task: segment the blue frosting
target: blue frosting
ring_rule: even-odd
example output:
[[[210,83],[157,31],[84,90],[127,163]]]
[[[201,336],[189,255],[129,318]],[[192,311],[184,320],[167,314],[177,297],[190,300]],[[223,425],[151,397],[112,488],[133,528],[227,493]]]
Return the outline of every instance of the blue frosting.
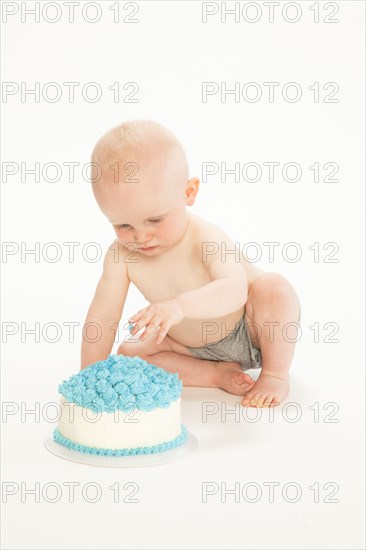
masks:
[[[54,429],[53,437],[56,442],[69,448],[75,451],[94,455],[115,456],[121,456],[136,455],[158,453],[172,449],[184,443],[187,438],[187,429],[182,423],[180,435],[173,440],[152,446],[131,448],[109,449],[85,446],[75,443],[69,439],[62,436],[58,429]]]
[[[63,395],[67,402],[74,403],[80,406],[89,408],[95,412],[113,412],[118,409],[124,412],[129,412],[135,409],[146,411],[150,411],[158,407],[163,408],[169,407],[171,403],[180,397],[182,390],[182,383],[177,373],[170,373],[136,356],[132,357],[120,355],[109,355],[108,359],[97,362],[87,367],[60,384],[58,390]]]

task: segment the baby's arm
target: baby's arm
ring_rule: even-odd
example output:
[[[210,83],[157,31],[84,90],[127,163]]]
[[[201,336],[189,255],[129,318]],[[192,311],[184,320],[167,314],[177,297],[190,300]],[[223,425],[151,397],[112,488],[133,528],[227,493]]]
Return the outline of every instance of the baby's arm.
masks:
[[[224,269],[220,269],[219,261],[215,261],[213,266],[209,271],[211,282],[197,289],[176,295],[176,299],[183,311],[184,317],[188,319],[215,318],[222,317],[231,313],[241,308],[246,303],[247,297],[247,290],[246,279],[244,270],[240,264],[230,269],[226,265]],[[217,276],[214,273],[224,273]]]
[[[103,271],[97,286],[94,297],[88,311],[84,325],[81,350],[81,370],[93,363],[107,358],[110,353],[113,346],[116,331],[121,318],[130,282],[127,270],[127,265],[125,261],[125,251],[118,241],[114,241],[107,251],[104,258]],[[88,328],[87,323],[92,323]]]
[[[246,273],[240,262],[236,262],[236,258],[232,253],[225,256],[217,249],[216,253],[205,258],[204,264],[211,282],[193,290],[178,294],[175,298],[155,303],[141,310],[129,319],[137,323],[131,334],[135,334],[146,327],[140,340],[144,341],[160,326],[159,333],[155,342],[160,344],[170,328],[185,318],[190,319],[210,319],[219,318],[238,310],[246,304],[248,293],[248,285]],[[226,235],[216,235],[216,241],[213,241],[212,236],[205,243],[222,243],[228,246],[225,250],[233,250],[235,246]]]
[[[176,299],[182,307],[185,319],[213,318],[222,317],[239,309],[246,303],[248,292],[248,285],[245,270],[232,252],[236,247],[228,236],[222,231],[218,231],[210,235],[203,233],[201,237],[201,243],[200,258],[206,269],[211,282],[197,289],[176,295]],[[207,244],[215,246],[215,253],[204,253]]]

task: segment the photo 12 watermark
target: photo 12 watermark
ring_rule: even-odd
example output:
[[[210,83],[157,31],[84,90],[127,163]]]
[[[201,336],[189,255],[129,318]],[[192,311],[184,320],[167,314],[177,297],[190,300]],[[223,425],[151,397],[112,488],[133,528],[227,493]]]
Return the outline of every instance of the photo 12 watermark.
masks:
[[[62,419],[69,424],[81,421],[88,423],[97,425],[101,420],[105,407],[104,403],[100,403],[104,388],[97,380],[95,387],[91,388],[85,387],[81,390],[83,399],[87,402],[81,406],[74,402],[70,402],[63,398],[61,403],[52,401],[44,403],[37,401],[32,402],[18,401],[3,401],[1,405],[1,422],[4,424],[11,424],[15,423],[26,424],[30,423],[37,424],[41,423],[56,424]],[[131,394],[130,388],[125,383],[121,382],[116,389],[110,387],[110,385],[106,385],[105,391],[111,392],[115,391],[119,392],[114,401],[110,400],[107,406],[113,411],[107,415],[111,422],[118,424],[138,424],[141,417],[139,413],[141,409],[136,402],[135,396]]]
[[[325,243],[316,242],[304,244],[293,241],[282,243],[279,241],[266,241],[262,243],[251,241],[243,244],[239,242],[234,242],[234,248],[230,248],[227,242],[206,241],[201,243],[202,257],[203,263],[207,263],[211,256],[219,255],[222,263],[234,259],[237,264],[242,260],[251,263],[256,263],[262,260],[273,263],[281,259],[288,263],[297,263],[301,260],[307,263],[323,263],[338,264],[340,247],[338,243],[334,241],[330,241]]]
[[[329,24],[336,24],[340,22],[340,4],[336,2],[330,2],[326,1],[320,2],[303,1],[299,2],[257,1],[241,1],[213,2],[202,2],[201,7],[201,19],[203,23],[207,24],[219,22],[225,24],[240,24],[269,23],[274,24],[279,23],[285,23],[292,24],[304,22],[308,22]]]
[[[1,87],[2,103],[34,103],[39,104],[43,103],[52,104],[56,104],[62,102],[71,104],[83,102],[90,104],[94,104],[103,101],[111,101],[114,103],[139,103],[141,98],[139,96],[140,86],[137,82],[125,81],[127,82],[99,83],[95,81],[89,82],[58,82],[54,81],[48,82],[40,82],[36,81],[32,82],[3,81]]]
[[[205,424],[211,422],[227,424],[237,424],[241,423],[256,424],[262,421],[267,423],[284,422],[291,424],[295,424],[303,422],[312,422],[316,424],[338,424],[340,421],[338,414],[340,410],[339,404],[334,401],[323,403],[315,402],[306,407],[294,401],[288,402],[283,402],[280,407],[244,407],[238,402],[233,403],[221,402],[211,400],[202,402],[201,407],[201,421]]]
[[[32,162],[3,161],[1,165],[1,170],[2,182],[5,184],[49,183],[54,184],[61,182],[62,184],[69,183],[89,183],[97,184],[106,181],[114,183],[134,184],[139,182],[139,174],[140,166],[134,160],[122,162],[115,161],[112,165],[103,166],[94,161],[82,164],[74,160],[66,160],[61,163],[57,161],[50,160],[49,162],[43,163],[38,161]]]
[[[287,82],[268,81],[260,83],[253,81],[247,82],[233,81],[229,82],[225,81],[206,81],[201,83],[201,97],[202,103],[239,103],[246,102],[251,104],[260,102],[273,104],[286,103],[310,102],[315,103],[339,103],[340,99],[340,88],[337,82],[329,82],[321,83],[316,81],[308,84],[291,81]]]
[[[294,481],[290,481],[285,483],[277,481],[265,481],[261,483],[254,481],[243,482],[239,481],[231,482],[211,481],[203,481],[201,485],[201,502],[205,504],[209,502],[232,503],[238,504],[243,503],[255,504],[261,501],[272,504],[282,502],[291,504],[295,504],[310,497],[313,503],[336,504],[340,503],[339,493],[340,489],[340,485],[333,481],[328,481],[324,482],[314,481],[310,486],[305,486],[298,482]]]
[[[72,504],[82,502],[89,504],[96,504],[100,502],[120,504],[140,504],[140,484],[134,481],[128,481],[123,483],[116,481],[110,485],[104,486],[98,482],[94,481],[83,483],[76,481],[64,481],[60,483],[55,481],[42,482],[38,481],[33,482],[25,481],[3,481],[1,484],[1,499],[3,504],[10,504],[17,502],[24,504],[37,503],[48,503],[53,504],[61,502]]]
[[[95,25],[101,22],[106,22],[118,24],[138,24],[140,21],[140,11],[143,3],[131,1],[126,2],[118,0],[112,2],[106,1],[93,2],[85,1],[32,1],[2,1],[0,6],[1,12],[1,20],[3,24],[15,22],[20,22],[24,24],[36,23],[49,24],[54,25],[58,23],[68,23],[73,24],[81,21],[91,25]]]
[[[291,161],[284,163],[276,161],[266,161],[259,163],[255,161],[250,161],[243,163],[238,160],[230,161],[222,161],[219,163],[215,161],[203,161],[201,167],[201,178],[203,183],[214,183],[218,181],[222,183],[248,183],[252,184],[260,182],[269,183],[281,183],[285,182],[291,184],[301,182],[310,183],[339,183],[339,179],[338,175],[340,168],[336,162],[330,161],[321,163],[317,161],[306,167],[295,161]]]

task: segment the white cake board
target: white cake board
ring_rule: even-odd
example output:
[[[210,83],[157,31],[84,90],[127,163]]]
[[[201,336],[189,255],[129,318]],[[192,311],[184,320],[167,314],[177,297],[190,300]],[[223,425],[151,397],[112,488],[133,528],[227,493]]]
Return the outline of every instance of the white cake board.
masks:
[[[58,457],[74,462],[95,466],[124,468],[122,467],[143,467],[161,465],[177,461],[188,457],[196,449],[198,442],[194,435],[188,432],[185,443],[173,449],[159,453],[148,454],[144,455],[118,456],[111,456],[93,455],[72,450],[56,442],[50,437],[44,438],[44,445],[47,450]]]

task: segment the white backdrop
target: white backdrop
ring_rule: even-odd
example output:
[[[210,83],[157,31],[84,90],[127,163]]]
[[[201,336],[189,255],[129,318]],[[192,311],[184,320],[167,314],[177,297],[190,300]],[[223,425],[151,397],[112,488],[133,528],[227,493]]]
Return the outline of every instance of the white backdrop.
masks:
[[[364,3],[360,1],[316,2],[252,2],[81,2],[74,3],[74,22],[69,22],[71,6],[64,2],[2,2],[2,361],[3,413],[2,436],[3,468],[3,546],[10,549],[29,548],[362,548],[363,480],[364,287],[364,101]],[[69,464],[46,453],[41,443],[54,427],[43,406],[58,399],[57,384],[79,370],[82,325],[102,271],[103,256],[115,234],[93,199],[87,167],[94,144],[104,132],[126,119],[155,119],[174,132],[187,150],[191,175],[202,178],[198,198],[191,211],[219,225],[263,269],[283,273],[295,287],[302,302],[302,331],[291,370],[291,391],[285,403],[296,403],[302,415],[298,422],[283,421],[284,405],[277,409],[278,421],[271,424],[266,415],[259,423],[224,421],[218,416],[206,423],[202,421],[202,404],[207,401],[234,406],[241,400],[220,390],[189,388],[183,389],[183,419],[200,441],[196,453],[184,462],[153,468],[119,471]],[[280,494],[270,503],[266,492],[256,503],[228,496],[222,503],[222,483],[232,486],[249,482],[298,483],[303,496],[292,504]],[[130,481],[139,485],[138,503],[114,502],[111,485]],[[131,286],[120,325],[119,342],[128,334],[122,329],[129,316],[147,304],[136,288]],[[88,481],[99,485],[103,495],[93,505],[80,491]],[[53,495],[41,494],[47,483],[57,484],[62,490],[60,498],[52,503]],[[203,483],[215,483],[219,492],[202,502]],[[81,483],[74,502],[70,502],[65,481]],[[33,486],[40,491],[39,502],[25,491]],[[217,173],[203,178],[205,162]],[[223,173],[239,165],[239,177]],[[224,21],[225,8],[238,10]],[[271,182],[268,163],[277,163]],[[316,482],[320,488],[320,503],[314,498]],[[70,177],[69,163],[76,163],[74,177]],[[70,85],[74,82],[74,102],[69,98]],[[74,259],[66,243],[75,243]],[[267,243],[276,243],[272,259]],[[333,489],[335,502],[326,502]]]

